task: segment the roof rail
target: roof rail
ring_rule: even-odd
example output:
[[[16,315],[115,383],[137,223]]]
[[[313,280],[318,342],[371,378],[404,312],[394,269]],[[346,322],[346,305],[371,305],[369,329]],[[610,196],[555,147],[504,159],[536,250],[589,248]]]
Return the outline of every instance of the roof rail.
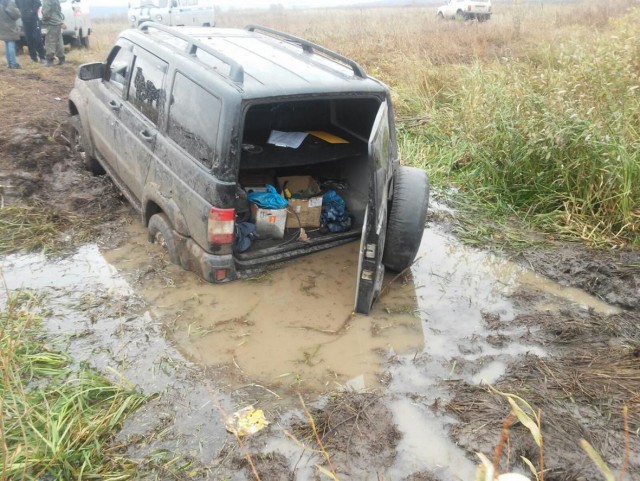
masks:
[[[151,21],[140,24],[139,29],[146,33],[152,28],[165,32],[185,41],[189,44],[188,53],[194,56],[199,48],[200,49],[215,57],[230,67],[230,71],[228,77],[234,82],[238,84],[243,84],[244,80],[244,68],[239,62],[216,50],[212,47],[203,43],[198,40],[171,27]]]
[[[314,50],[320,52],[329,58],[349,66],[353,71],[355,76],[365,79],[367,75],[363,68],[356,62],[346,57],[335,52],[301,38],[273,29],[256,25],[247,25],[244,29],[253,32],[261,32],[275,38],[283,39],[300,45],[305,53],[313,54]]]

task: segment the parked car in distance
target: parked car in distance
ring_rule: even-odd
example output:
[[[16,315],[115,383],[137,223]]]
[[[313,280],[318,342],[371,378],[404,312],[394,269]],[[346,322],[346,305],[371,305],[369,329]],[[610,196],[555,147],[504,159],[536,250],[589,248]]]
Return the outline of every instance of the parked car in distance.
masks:
[[[90,44],[90,37],[92,30],[89,6],[89,0],[60,0],[61,9],[65,19],[66,28],[63,32],[63,40],[65,44],[70,44],[74,46],[88,48]]]
[[[69,98],[74,149],[92,172],[107,173],[141,215],[141,221],[148,229],[149,240],[164,246],[171,261],[214,283],[249,277],[299,256],[360,240],[359,261],[357,269],[355,311],[367,314],[381,291],[385,268],[399,272],[412,265],[423,236],[430,188],[425,170],[399,165],[390,91],[384,84],[368,76],[358,63],[311,42],[265,27],[249,26],[244,29],[221,29],[209,27],[171,27],[149,21],[138,28],[122,31],[104,63],[82,64]],[[288,220],[278,235],[255,238],[247,249],[237,244],[244,227],[259,226],[259,209],[248,201],[248,192],[290,177],[317,179],[323,190],[317,207],[325,208],[325,194],[334,201],[337,194],[349,215],[346,229],[304,228],[297,211],[267,210],[263,221],[276,225],[283,212]],[[286,180],[279,191],[289,196]]]
[[[64,21],[66,25],[66,29],[62,31],[64,44],[79,47],[89,48],[90,44],[90,37],[92,30],[90,13],[88,4],[88,0],[60,0],[62,14],[64,15]],[[19,46],[23,48],[26,44],[26,39],[21,35]],[[46,34],[46,28],[42,27],[43,39]],[[39,12],[40,17],[42,12]],[[22,29],[21,23],[20,28]]]
[[[134,0],[129,3],[128,19],[131,27],[136,27],[147,21],[151,21],[171,26],[215,26],[215,8],[213,0]]]
[[[492,13],[491,10],[492,9],[491,0],[448,0],[446,4],[438,8],[437,13],[438,18],[445,19],[471,20],[476,19],[480,22],[482,22],[490,19]]]

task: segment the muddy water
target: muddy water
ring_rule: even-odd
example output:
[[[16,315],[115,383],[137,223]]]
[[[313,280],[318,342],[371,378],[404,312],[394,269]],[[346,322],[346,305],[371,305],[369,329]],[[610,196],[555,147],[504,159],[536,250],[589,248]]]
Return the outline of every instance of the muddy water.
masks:
[[[145,230],[136,222],[129,227],[128,242],[120,248],[104,253],[106,260],[132,282],[154,311],[170,328],[174,339],[188,358],[208,366],[227,366],[239,381],[249,380],[276,388],[294,385],[321,391],[336,389],[346,385],[357,388],[378,388],[386,370],[387,360],[406,353],[425,363],[430,358],[426,378],[419,382],[434,383],[438,379],[455,376],[460,363],[473,364],[472,382],[493,382],[503,373],[505,355],[516,356],[530,350],[529,346],[510,343],[497,348],[487,341],[486,316],[493,316],[506,323],[516,315],[509,295],[517,285],[561,295],[539,308],[547,311],[570,303],[606,311],[609,307],[575,289],[566,289],[490,254],[462,246],[437,228],[426,229],[419,255],[411,274],[396,279],[389,275],[381,298],[369,316],[353,315],[358,242],[298,259],[285,267],[251,280],[213,286],[173,265],[163,265],[161,249],[147,242]],[[409,375],[414,381],[426,376]]]
[[[315,392],[334,391],[346,386],[356,389],[380,388],[386,393],[394,424],[402,433],[394,463],[385,473],[385,479],[400,479],[422,470],[434,473],[442,481],[474,478],[475,465],[448,437],[448,425],[453,422],[436,407],[448,399],[447,382],[493,383],[503,374],[509,362],[527,351],[545,355],[541,348],[521,342],[523,330],[508,323],[519,313],[510,296],[515,289],[539,292],[541,301],[526,307],[528,311],[555,311],[562,308],[594,309],[607,314],[615,310],[580,291],[564,288],[482,251],[465,248],[436,225],[426,230],[418,258],[409,275],[387,279],[383,294],[370,316],[352,315],[358,243],[354,243],[299,259],[260,278],[223,285],[206,284],[194,275],[166,263],[159,247],[147,243],[145,230],[133,222],[122,247],[102,253],[95,245],[84,246],[73,256],[57,263],[40,255],[8,257],[2,260],[3,277],[10,289],[25,287],[52,290],[59,299],[50,328],[68,338],[72,351],[102,369],[116,367],[130,381],[148,391],[166,393],[135,417],[120,436],[145,434],[169,419],[175,425],[176,439],[157,439],[155,446],[171,449],[198,449],[202,462],[208,462],[226,437],[210,393],[162,337],[156,328],[161,322],[184,356],[205,366],[223,366],[219,380],[232,392],[244,385],[257,386],[275,397],[286,395],[288,385]],[[273,429],[264,449],[281,452],[298,471],[297,479],[309,479],[299,464],[299,446]],[[126,317],[128,299],[140,296],[146,303],[139,316]],[[93,305],[94,314],[73,314],[82,303]],[[232,409],[230,400],[218,393],[227,410]]]
[[[237,376],[270,385],[301,385],[313,389],[336,389],[351,381],[362,387],[376,387],[381,362],[387,353],[421,350],[424,343],[420,317],[417,310],[415,290],[412,284],[398,282],[370,317],[352,315],[355,292],[355,272],[357,264],[358,243],[353,243],[306,257],[256,279],[220,285],[207,284],[194,275],[169,265],[164,272],[140,283],[140,290],[159,316],[170,321],[174,338],[187,356],[203,364],[231,366]],[[132,225],[129,241],[124,247],[104,254],[110,263],[123,273],[140,271],[158,253],[157,247],[147,243],[144,229]]]

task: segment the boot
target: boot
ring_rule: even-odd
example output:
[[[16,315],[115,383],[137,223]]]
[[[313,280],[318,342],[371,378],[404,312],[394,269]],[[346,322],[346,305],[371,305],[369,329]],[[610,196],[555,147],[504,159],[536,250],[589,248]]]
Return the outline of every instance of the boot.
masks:
[[[46,58],[44,64],[45,67],[52,67],[54,65],[53,60],[52,58]]]
[[[66,59],[63,55],[62,57],[58,57],[58,65],[63,65],[65,63]]]

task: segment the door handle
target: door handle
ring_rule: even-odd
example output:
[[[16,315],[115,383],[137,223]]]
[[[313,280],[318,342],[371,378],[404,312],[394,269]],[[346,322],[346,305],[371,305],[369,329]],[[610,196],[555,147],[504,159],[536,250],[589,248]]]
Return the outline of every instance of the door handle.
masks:
[[[146,129],[139,132],[140,136],[147,142],[151,142],[155,137],[155,134],[150,134]]]
[[[113,100],[109,102],[110,108],[115,111],[119,111],[121,108],[122,104],[117,103],[117,102]]]

